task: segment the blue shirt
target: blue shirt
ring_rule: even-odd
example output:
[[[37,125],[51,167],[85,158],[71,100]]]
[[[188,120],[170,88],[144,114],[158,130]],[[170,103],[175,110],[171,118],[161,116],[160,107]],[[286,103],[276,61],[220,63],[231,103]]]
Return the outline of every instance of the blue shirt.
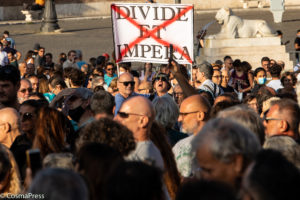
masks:
[[[104,80],[107,85],[108,86],[109,86],[112,80],[118,76],[116,74],[114,74],[113,77],[111,77],[106,74],[104,76]]]
[[[147,98],[151,97],[150,96],[150,94],[139,94],[134,92],[127,98],[123,97],[120,93],[116,94],[115,97],[115,111],[114,115],[116,116],[121,107],[122,103],[127,99],[135,96],[143,96]]]

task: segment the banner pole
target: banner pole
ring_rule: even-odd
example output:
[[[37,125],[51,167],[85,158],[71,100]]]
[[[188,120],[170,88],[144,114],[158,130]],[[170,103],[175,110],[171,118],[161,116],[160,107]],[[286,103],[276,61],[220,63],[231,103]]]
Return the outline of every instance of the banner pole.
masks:
[[[117,62],[116,66],[117,64],[117,72],[118,78],[120,76],[119,65]]]

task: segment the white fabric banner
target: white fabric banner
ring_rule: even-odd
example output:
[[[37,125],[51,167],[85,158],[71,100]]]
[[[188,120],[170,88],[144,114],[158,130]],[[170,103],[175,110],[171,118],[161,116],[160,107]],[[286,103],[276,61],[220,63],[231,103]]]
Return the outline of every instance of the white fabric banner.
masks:
[[[179,64],[191,64],[193,60],[193,5],[173,4],[171,5],[167,4],[145,3],[147,4],[133,3],[117,3],[111,5],[111,11],[113,27],[115,53],[117,62],[141,62],[164,63],[168,63],[170,51],[170,44],[172,44],[174,50],[173,57]]]

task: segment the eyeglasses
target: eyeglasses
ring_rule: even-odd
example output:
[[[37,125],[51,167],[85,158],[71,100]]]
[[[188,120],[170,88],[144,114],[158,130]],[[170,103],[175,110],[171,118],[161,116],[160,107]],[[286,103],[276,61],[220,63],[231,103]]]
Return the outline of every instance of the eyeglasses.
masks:
[[[266,121],[267,124],[270,120],[283,120],[278,118],[264,117],[263,120]]]
[[[166,78],[164,77],[157,77],[156,76],[155,81],[159,81],[159,80],[163,81],[168,82]]]
[[[175,93],[174,91],[173,95],[175,96],[178,95],[179,96],[183,95],[183,92],[179,92]]]
[[[199,111],[193,111],[191,112],[180,112],[179,115],[183,117],[184,117],[189,114],[201,112]]]
[[[124,84],[123,85],[127,87],[129,85],[134,86],[135,84],[135,82],[133,81],[124,81],[126,82],[119,82]]]
[[[25,88],[19,91],[22,93],[26,93],[27,90],[30,94],[32,92],[32,88],[26,88],[28,89]]]
[[[122,118],[128,118],[130,114],[131,115],[144,116],[146,115],[133,113],[128,113],[119,111],[116,113]]]
[[[24,122],[28,120],[31,120],[33,117],[32,113],[27,112],[23,114],[22,118],[22,122]]]

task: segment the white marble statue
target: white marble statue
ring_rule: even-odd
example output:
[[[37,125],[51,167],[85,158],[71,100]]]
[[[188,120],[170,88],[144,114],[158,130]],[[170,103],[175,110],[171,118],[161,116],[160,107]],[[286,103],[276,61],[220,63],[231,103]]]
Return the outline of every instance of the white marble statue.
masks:
[[[211,39],[224,39],[243,38],[264,37],[271,37],[275,36],[275,35],[272,29],[267,25],[266,21],[262,20],[246,20],[239,17],[233,14],[232,10],[229,8],[224,7],[220,9],[217,13],[215,17],[217,21],[221,26],[221,30],[218,34],[212,35],[210,35],[206,38]]]

